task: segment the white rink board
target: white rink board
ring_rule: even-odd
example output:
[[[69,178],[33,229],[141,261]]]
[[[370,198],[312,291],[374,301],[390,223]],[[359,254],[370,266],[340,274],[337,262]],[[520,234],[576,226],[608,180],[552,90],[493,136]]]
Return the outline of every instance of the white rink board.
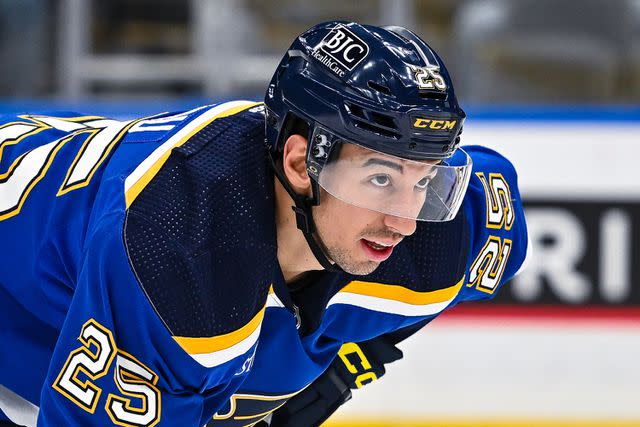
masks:
[[[560,122],[528,121],[524,122],[504,121],[475,121],[469,120],[465,124],[462,140],[463,145],[475,144],[487,146],[496,150],[511,160],[518,172],[521,192],[524,197],[542,197],[546,199],[618,199],[623,200],[640,198],[640,122]]]
[[[515,326],[497,322],[489,323],[485,320],[448,323],[447,319],[437,320],[401,345],[405,358],[389,366],[383,378],[354,393],[354,398],[341,409],[335,420],[408,418],[413,420],[490,418],[519,419],[640,420],[640,328],[617,327],[569,326],[535,325],[533,318],[528,326],[519,323]]]

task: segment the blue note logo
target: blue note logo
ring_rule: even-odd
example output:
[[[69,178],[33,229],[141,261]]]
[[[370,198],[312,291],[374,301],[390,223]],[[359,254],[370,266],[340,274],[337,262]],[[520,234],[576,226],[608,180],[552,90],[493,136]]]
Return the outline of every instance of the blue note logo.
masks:
[[[254,364],[257,346],[254,346],[253,352],[249,358],[245,360],[240,370],[235,373],[234,376],[238,376],[249,372]]]

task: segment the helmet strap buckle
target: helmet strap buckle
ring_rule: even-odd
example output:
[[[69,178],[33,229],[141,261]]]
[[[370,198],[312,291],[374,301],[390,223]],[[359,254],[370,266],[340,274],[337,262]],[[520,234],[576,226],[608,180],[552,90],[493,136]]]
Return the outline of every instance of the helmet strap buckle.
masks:
[[[307,209],[302,208],[298,206],[292,206],[293,211],[295,212],[297,228],[299,228],[303,233],[307,233],[312,234],[315,230],[314,223],[307,213]]]

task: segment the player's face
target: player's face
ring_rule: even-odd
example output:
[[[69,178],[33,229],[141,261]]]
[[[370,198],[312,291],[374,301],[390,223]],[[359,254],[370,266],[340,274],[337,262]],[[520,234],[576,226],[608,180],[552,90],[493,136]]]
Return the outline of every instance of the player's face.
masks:
[[[425,192],[420,190],[420,183],[425,180],[425,167],[413,168],[410,163],[379,156],[375,153],[352,144],[345,144],[340,153],[340,160],[337,167],[343,169],[333,171],[332,175],[340,181],[340,194],[349,194],[350,204],[322,190],[320,205],[314,209],[314,216],[319,236],[326,248],[329,257],[348,273],[362,275],[371,273],[392,254],[393,249],[404,237],[412,234],[416,228],[416,220],[396,216],[357,206],[358,202],[368,199],[380,199],[381,203],[402,203],[415,218],[425,202]]]

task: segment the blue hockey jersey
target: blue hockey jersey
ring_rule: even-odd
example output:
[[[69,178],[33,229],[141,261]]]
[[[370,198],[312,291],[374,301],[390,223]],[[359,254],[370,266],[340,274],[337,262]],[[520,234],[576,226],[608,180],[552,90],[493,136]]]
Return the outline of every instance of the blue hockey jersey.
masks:
[[[23,115],[3,118],[0,127],[0,338],[0,418],[31,426],[117,425],[250,426],[260,420],[316,379],[331,363],[345,343],[363,341],[429,320],[460,301],[490,298],[520,267],[526,254],[526,227],[513,166],[497,153],[482,147],[466,147],[475,166],[463,207],[453,222],[418,224],[415,234],[404,239],[390,258],[368,277],[328,272],[318,273],[310,285],[294,292],[285,284],[278,262],[274,213],[274,178],[266,157],[262,105],[241,100],[187,111],[127,121],[68,114],[56,116]]]

